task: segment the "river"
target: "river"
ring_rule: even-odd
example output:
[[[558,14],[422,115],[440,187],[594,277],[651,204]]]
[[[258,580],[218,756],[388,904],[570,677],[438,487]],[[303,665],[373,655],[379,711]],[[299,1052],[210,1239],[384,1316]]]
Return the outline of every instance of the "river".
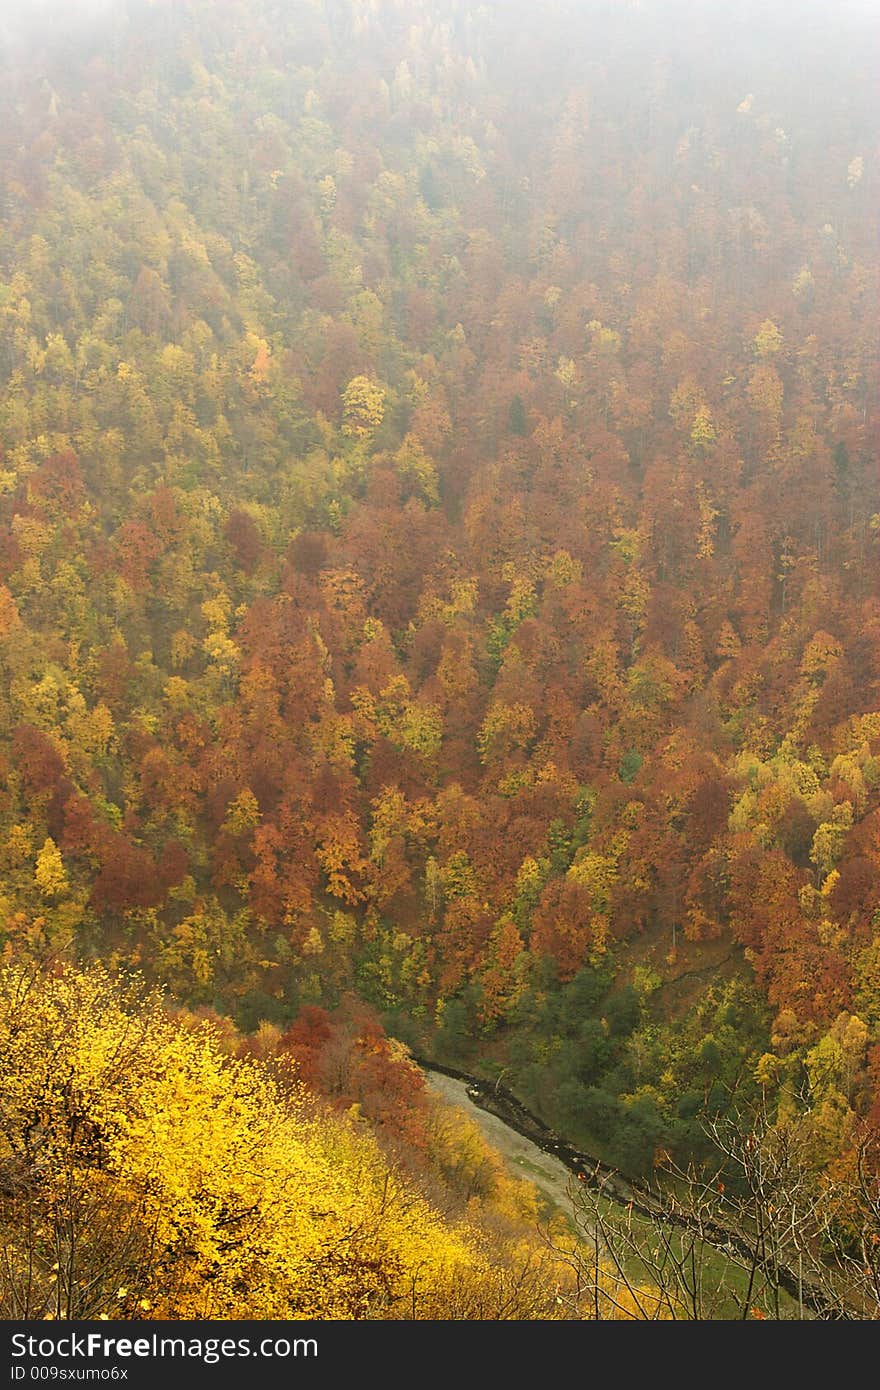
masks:
[[[416,1057],[431,1089],[447,1101],[463,1109],[505,1161],[511,1173],[532,1182],[545,1198],[570,1219],[578,1215],[577,1225],[584,1232],[584,1211],[575,1192],[579,1179],[591,1186],[601,1185],[605,1197],[650,1220],[690,1230],[699,1237],[699,1246],[733,1261],[739,1273],[750,1268],[763,1270],[800,1307],[800,1315],[849,1318],[851,1314],[840,1301],[796,1272],[776,1264],[742,1228],[711,1218],[704,1212],[696,1217],[676,1203],[665,1204],[643,1184],[631,1183],[602,1162],[578,1150],[538,1119],[506,1087],[429,1063]]]
[[[468,1093],[468,1083],[464,1081],[423,1067],[430,1088],[447,1101],[460,1107],[478,1126],[491,1145],[499,1152],[514,1175],[532,1182],[547,1199],[567,1216],[572,1216],[574,1209],[572,1198],[572,1174],[559,1159],[545,1152],[529,1139],[513,1130],[504,1120],[475,1104]]]

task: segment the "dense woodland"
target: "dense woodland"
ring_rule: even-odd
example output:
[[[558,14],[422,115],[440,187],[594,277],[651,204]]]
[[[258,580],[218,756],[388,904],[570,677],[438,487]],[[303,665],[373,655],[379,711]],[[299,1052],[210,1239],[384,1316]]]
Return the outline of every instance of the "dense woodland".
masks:
[[[406,1153],[427,1143],[405,1087],[351,1077],[352,1057],[414,1052],[498,1076],[566,1134],[634,1174],[706,1151],[705,1122],[756,1096],[806,1127],[817,1184],[848,1171],[880,1126],[880,503],[877,462],[877,133],[870,19],[857,4],[487,3],[455,0],[121,0],[50,24],[38,6],[5,21],[0,116],[0,935],[10,990],[49,968],[35,998],[81,989],[120,1019],[138,1009],[110,976],[134,969],[188,1013],[152,1039],[215,1085],[195,1017],[232,1052],[256,1050],[249,1106],[292,1053],[303,1084],[344,1106],[365,1103],[382,1145],[411,1126]],[[433,1316],[469,1238],[450,1235],[450,1261],[417,1316]],[[352,1316],[359,1292],[317,1315]],[[327,1135],[302,1158],[318,1173]]]

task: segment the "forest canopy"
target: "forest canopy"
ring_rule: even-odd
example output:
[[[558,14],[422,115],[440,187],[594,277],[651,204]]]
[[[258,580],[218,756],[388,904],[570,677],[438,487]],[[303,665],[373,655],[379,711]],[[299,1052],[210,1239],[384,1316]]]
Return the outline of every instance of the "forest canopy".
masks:
[[[6,970],[62,969],[56,989],[113,990],[91,971],[135,972],[181,1007],[282,1033],[356,998],[417,1053],[505,1078],[546,1119],[634,1175],[705,1150],[705,1128],[738,1094],[806,1112],[817,1172],[848,1171],[880,1122],[880,608],[878,600],[876,24],[866,4],[476,4],[466,0],[114,0],[65,6],[9,5],[0,25],[0,940]]]

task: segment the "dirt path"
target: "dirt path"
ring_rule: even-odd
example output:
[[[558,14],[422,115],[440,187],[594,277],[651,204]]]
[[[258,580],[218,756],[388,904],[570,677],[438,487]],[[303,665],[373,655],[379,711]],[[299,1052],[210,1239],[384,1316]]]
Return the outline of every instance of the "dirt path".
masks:
[[[477,1124],[486,1138],[501,1155],[514,1175],[532,1182],[551,1203],[569,1218],[574,1210],[571,1198],[572,1175],[559,1160],[545,1153],[527,1138],[518,1134],[500,1119],[474,1104],[467,1094],[466,1083],[426,1069],[425,1073],[429,1087],[446,1100],[464,1110]]]

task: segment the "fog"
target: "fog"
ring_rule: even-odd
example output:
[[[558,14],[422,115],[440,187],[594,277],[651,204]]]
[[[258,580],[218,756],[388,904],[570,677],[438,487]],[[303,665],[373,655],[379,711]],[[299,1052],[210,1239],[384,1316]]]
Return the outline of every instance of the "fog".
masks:
[[[828,1276],[827,1295],[880,1318],[877,1290],[878,1204],[855,1176],[880,1153],[880,610],[877,603],[877,0],[0,0],[0,1231],[18,1242],[0,1265],[0,1304],[35,1317],[316,1316],[413,1319],[431,1238],[406,1232],[416,1210],[487,1216],[472,1267],[482,1271],[516,1210],[533,1226],[535,1209],[508,1190],[492,1216],[493,1163],[418,1109],[420,1085],[404,1050],[496,1079],[577,1149],[655,1183],[673,1159],[681,1175],[739,1118],[749,1162],[785,1156],[781,1238],[765,1241],[771,1184],[734,1234],[761,1233],[757,1269],[798,1257],[788,1289]],[[120,1021],[141,987],[165,991],[189,1039],[215,1038],[244,1087],[259,1057],[272,1069],[252,1097],[287,1097],[290,1060],[324,1099],[265,1127],[286,1150],[337,1113],[346,1136],[251,1206],[259,1154],[227,1119],[252,1113],[210,1059],[166,1080],[162,1058],[176,1056],[153,1002],[142,1025]],[[460,1299],[449,1255],[431,1318],[561,1307],[552,1279],[537,1305],[513,1304],[540,1269],[518,1239],[508,1275]],[[373,1124],[375,1133],[342,1229],[325,1219],[342,1201],[338,1161]],[[104,969],[126,977],[111,1049],[100,1045]],[[697,1231],[716,1231],[730,1200],[700,1177]],[[282,1191],[306,1191],[316,1230],[276,1218]],[[381,1180],[380,1150],[425,1190],[412,1204]],[[672,1316],[716,1280],[695,1270],[693,1246]],[[769,1315],[748,1293],[717,1315]],[[67,985],[67,964],[89,967],[89,985]]]
[[[126,9],[128,0],[2,0],[0,7],[0,43],[17,46],[44,43],[48,39],[57,45],[86,33],[98,31]]]
[[[753,64],[777,63],[796,76],[801,55],[820,61],[824,50],[862,49],[877,39],[878,7],[868,0],[742,0],[734,5],[715,0],[559,0],[541,7],[548,18],[547,30],[563,34],[570,29],[573,48],[585,40],[583,56],[588,59],[610,42],[622,42],[632,53],[622,55],[623,80],[629,57],[644,51],[685,56],[696,47],[701,60],[723,71]],[[194,14],[215,15],[219,31],[228,17],[246,15],[248,7],[233,0],[0,0],[0,46],[48,51],[56,59],[82,52],[82,42],[100,45],[106,35],[118,33],[120,24],[163,21],[170,26],[186,26]],[[350,0],[277,0],[272,9],[285,17],[322,18],[336,38],[356,40],[362,32],[387,30],[389,35],[400,25],[403,10],[410,9],[429,24],[451,24],[454,29],[487,29],[515,45],[516,29],[528,30],[536,8],[532,0],[492,0],[476,7],[459,0],[430,0],[408,7],[399,0]]]

